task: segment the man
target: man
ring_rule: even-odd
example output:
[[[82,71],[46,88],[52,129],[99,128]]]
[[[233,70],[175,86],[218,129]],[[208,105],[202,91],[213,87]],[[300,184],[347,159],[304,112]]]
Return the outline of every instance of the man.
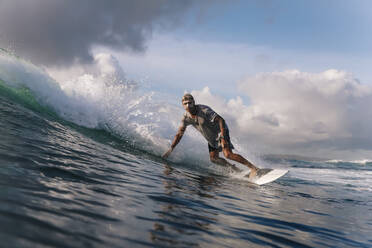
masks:
[[[255,177],[258,168],[240,155],[232,152],[233,146],[230,140],[228,127],[223,118],[220,116],[209,107],[205,105],[196,105],[193,96],[190,94],[185,94],[182,99],[182,105],[186,111],[182,119],[181,124],[169,150],[163,154],[163,158],[167,158],[169,156],[181,139],[188,125],[192,125],[205,137],[208,142],[209,153],[211,162],[221,165],[230,167],[235,170],[240,170],[228,162],[223,158],[219,157],[219,152],[223,151],[224,156],[228,159],[238,162],[245,165],[251,169],[250,177]]]

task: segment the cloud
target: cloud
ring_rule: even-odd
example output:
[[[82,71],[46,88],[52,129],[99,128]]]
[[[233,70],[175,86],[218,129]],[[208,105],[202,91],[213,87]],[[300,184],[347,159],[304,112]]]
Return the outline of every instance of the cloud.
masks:
[[[57,0],[1,0],[0,5],[0,45],[5,48],[11,47],[17,54],[30,59],[35,63],[47,65],[68,65],[74,62],[90,63],[94,60],[90,50],[96,45],[106,46],[114,49],[129,50],[139,52],[144,51],[147,39],[151,36],[152,32],[155,28],[166,29],[172,28],[180,24],[187,11],[195,6],[200,7],[207,5],[193,1],[179,1],[165,0],[157,1],[135,0],[112,0],[108,1],[92,0],[82,0],[77,2],[70,0],[61,1]]]
[[[372,125],[372,87],[362,84],[349,73],[336,70],[329,70],[319,73],[310,73],[293,70],[280,72],[261,73],[245,78],[238,83],[238,87],[242,96],[248,96],[250,100],[250,105],[245,105],[240,97],[228,100],[212,94],[208,88],[198,91],[193,91],[197,102],[210,105],[227,120],[232,133],[240,144],[266,150],[263,152],[272,152],[299,153],[329,157],[331,153],[340,155],[347,152],[351,153],[357,150],[372,151],[372,133],[369,129]]]

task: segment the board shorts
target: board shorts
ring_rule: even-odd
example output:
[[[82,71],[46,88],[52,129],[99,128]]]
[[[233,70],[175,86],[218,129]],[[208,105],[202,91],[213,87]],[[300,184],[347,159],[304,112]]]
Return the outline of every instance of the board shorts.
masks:
[[[213,152],[215,151],[222,152],[223,148],[222,149],[221,138],[218,142],[218,146],[217,148],[212,146],[208,143],[208,148],[209,152]],[[235,148],[234,147],[232,143],[231,142],[229,134],[229,130],[227,129],[225,129],[225,133],[224,137],[229,146],[231,150]]]

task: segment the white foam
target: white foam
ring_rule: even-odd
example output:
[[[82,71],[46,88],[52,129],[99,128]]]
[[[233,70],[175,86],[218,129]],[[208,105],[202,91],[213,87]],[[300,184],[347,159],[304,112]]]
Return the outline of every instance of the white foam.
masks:
[[[351,163],[355,164],[366,165],[368,163],[372,163],[372,160],[368,159],[354,160],[339,160],[335,159],[333,160],[328,160],[325,162],[330,163]]]
[[[351,161],[351,163],[355,163],[365,165],[368,163],[372,163],[372,160],[366,159],[362,159],[364,160],[355,160]]]
[[[231,172],[230,175],[234,178],[244,180],[248,180],[247,176],[249,175],[250,171],[250,169],[245,169],[240,172]]]

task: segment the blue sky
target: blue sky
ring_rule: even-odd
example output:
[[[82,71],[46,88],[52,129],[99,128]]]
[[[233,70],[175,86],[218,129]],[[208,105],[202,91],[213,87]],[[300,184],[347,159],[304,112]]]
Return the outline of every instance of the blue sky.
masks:
[[[231,3],[213,6],[199,27],[193,27],[195,32],[185,32],[183,35],[204,40],[218,40],[230,42],[246,42],[253,45],[263,45],[281,49],[296,49],[312,51],[331,51],[364,54],[366,50],[371,51],[371,37],[370,33],[372,2],[360,0],[351,1],[340,0],[307,1],[301,0],[295,1],[291,0],[271,1],[235,1]]]

